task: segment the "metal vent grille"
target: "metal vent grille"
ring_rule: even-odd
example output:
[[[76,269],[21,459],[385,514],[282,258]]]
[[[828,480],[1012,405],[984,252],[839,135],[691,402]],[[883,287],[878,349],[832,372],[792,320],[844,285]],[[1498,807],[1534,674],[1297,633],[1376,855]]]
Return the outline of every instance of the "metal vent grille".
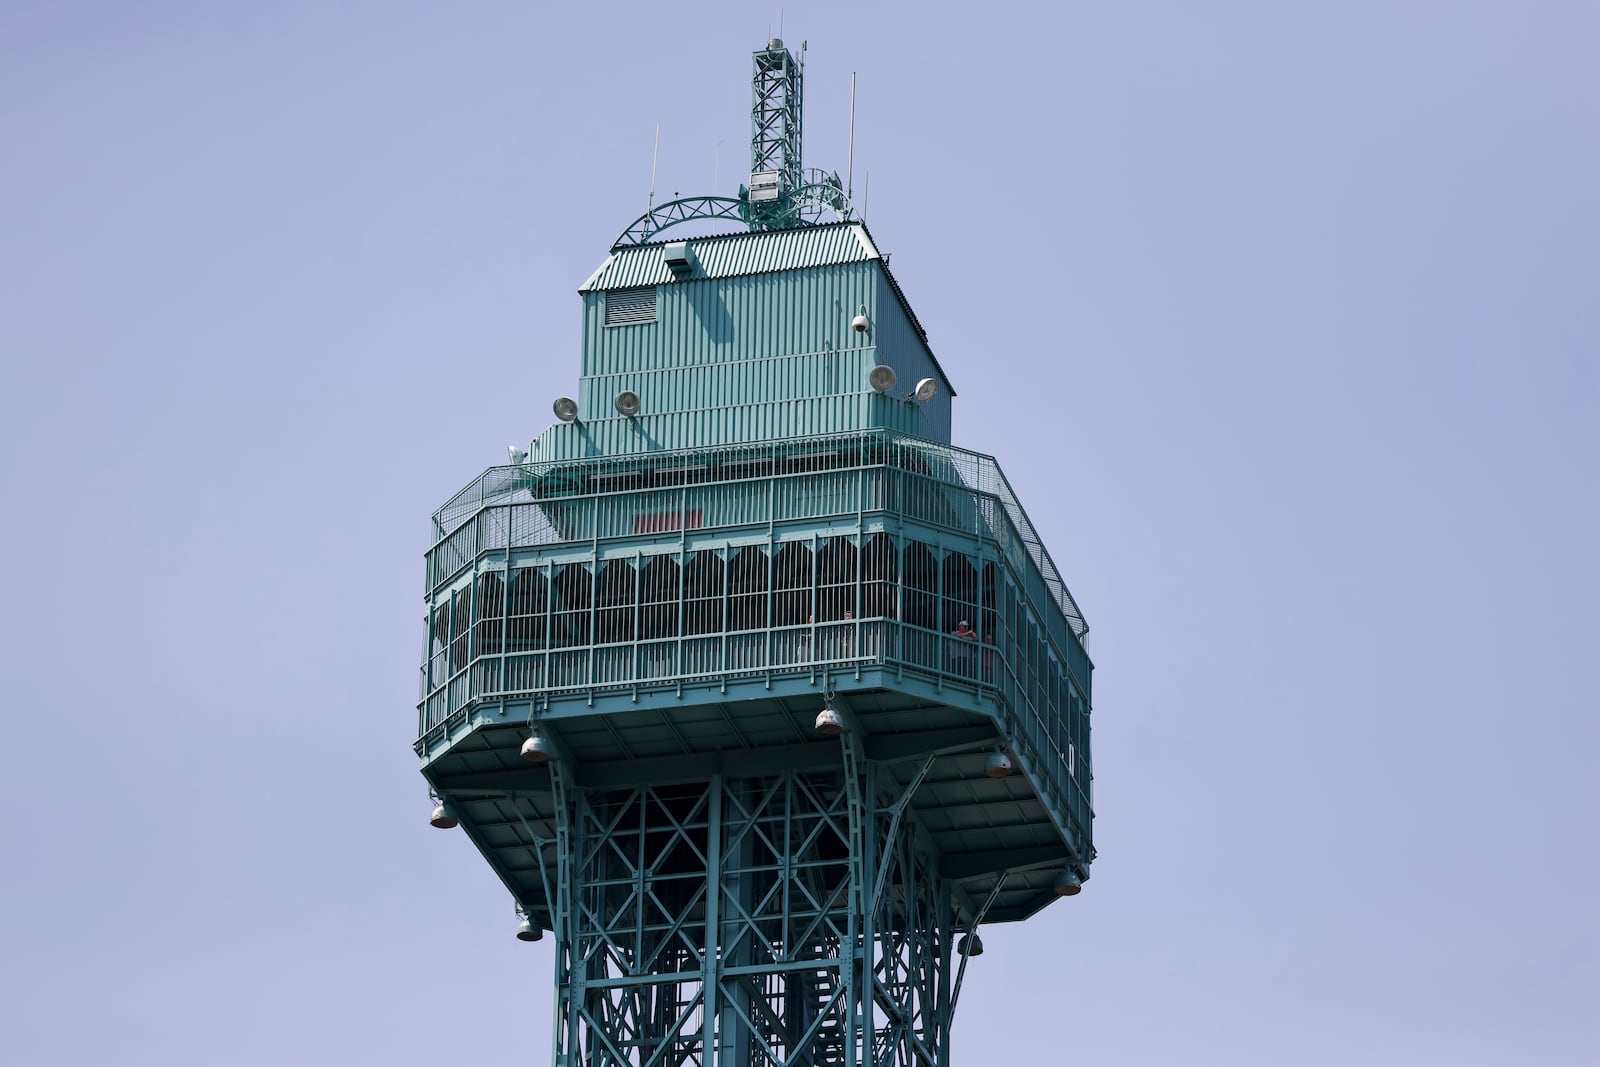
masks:
[[[647,323],[656,321],[656,301],[657,291],[655,287],[610,290],[606,295],[606,325]]]

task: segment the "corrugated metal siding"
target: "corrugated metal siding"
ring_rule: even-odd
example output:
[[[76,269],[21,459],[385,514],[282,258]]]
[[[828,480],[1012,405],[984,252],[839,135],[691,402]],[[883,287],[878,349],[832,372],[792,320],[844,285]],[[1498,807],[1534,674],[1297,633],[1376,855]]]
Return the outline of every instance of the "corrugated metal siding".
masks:
[[[865,263],[814,268],[803,271],[663,285],[659,291],[656,324],[605,327],[600,294],[586,294],[582,375],[591,376],[763,358],[800,353],[867,347],[872,336],[854,333],[849,320],[864,303],[873,315],[879,283],[872,267]]]
[[[895,391],[902,396],[910,392],[919,378],[934,377],[940,384],[940,392],[931,402],[917,406],[919,425],[912,432],[930,439],[946,442],[951,441],[951,400],[954,390],[913,324],[893,294],[888,279],[879,273],[876,306],[879,310],[873,334],[878,346],[878,361],[894,368],[899,379]]]
[[[634,371],[585,378],[580,384],[580,410],[609,415],[614,396],[624,388],[638,393],[647,413],[708,408],[858,392],[868,388],[867,376],[874,363],[874,349],[866,348],[842,352],[832,351],[650,371]]]
[[[859,235],[855,224],[833,224],[795,229],[718,236],[687,240],[698,263],[694,278],[721,278],[863,261],[876,257],[870,241]],[[661,244],[616,250],[586,282],[579,291],[589,291],[670,283],[676,279],[664,262]]]

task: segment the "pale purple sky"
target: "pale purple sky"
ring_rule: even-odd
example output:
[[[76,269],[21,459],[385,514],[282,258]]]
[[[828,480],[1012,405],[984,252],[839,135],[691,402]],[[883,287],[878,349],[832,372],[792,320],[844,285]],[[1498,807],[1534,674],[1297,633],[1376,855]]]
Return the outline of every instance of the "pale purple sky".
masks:
[[[956,1022],[956,1062],[1080,1062],[1104,1065],[1593,1064],[1600,1061],[1600,788],[1597,784],[1596,338],[1600,325],[1600,10],[1591,4],[1346,3],[807,6],[785,12],[785,38],[808,41],[807,162],[844,169],[850,72],[860,74],[855,186],[871,173],[870,222],[956,387],[956,442],[1000,457],[1093,625],[1098,862],[1085,892],[1018,926],[988,929]],[[8,1061],[33,1064],[541,1064],[549,1058],[551,946],[515,942],[510,900],[463,836],[431,830],[411,743],[428,513],[450,493],[550,422],[549,401],[576,383],[580,284],[646,201],[655,124],[661,123],[659,195],[709,191],[732,192],[747,158],[749,53],[777,29],[778,7],[388,3],[12,3],[0,10],[0,444],[10,605],[1,624],[9,753],[0,855],[0,1044]]]

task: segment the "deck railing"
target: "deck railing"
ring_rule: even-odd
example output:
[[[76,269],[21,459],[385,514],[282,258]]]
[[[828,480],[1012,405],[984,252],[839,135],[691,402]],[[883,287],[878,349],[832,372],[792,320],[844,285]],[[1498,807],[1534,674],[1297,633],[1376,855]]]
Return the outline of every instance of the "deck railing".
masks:
[[[684,636],[601,645],[544,648],[479,655],[427,691],[419,706],[419,737],[425,741],[476,701],[750,677],[775,677],[846,671],[862,667],[884,667],[913,672],[939,684],[993,694],[1007,722],[1002,724],[1005,735],[1027,763],[1038,770],[1045,801],[1087,835],[1092,812],[1087,783],[1091,777],[1087,757],[1080,758],[1076,746],[1087,741],[1088,721],[1072,722],[1065,702],[1042,703],[1034,699],[1038,689],[1025,683],[1003,649],[891,619],[857,620]]]
[[[881,510],[894,511],[910,519],[993,540],[1019,573],[1032,572],[1041,598],[1055,604],[1077,641],[1087,647],[1088,624],[997,462],[990,456],[884,430],[731,447],[714,451],[670,452],[491,468],[451,498],[433,517],[434,544],[428,554],[428,589],[430,594],[487,551],[506,547],[601,541],[672,529],[672,524],[705,528],[755,526]]]

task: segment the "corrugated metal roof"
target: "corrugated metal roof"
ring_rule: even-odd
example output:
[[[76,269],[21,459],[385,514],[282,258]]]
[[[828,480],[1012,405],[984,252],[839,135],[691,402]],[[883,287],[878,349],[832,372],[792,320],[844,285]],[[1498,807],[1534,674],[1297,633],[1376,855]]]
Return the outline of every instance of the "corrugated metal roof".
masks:
[[[687,240],[698,263],[692,277],[722,278],[881,259],[864,226],[857,223],[837,223],[792,229],[713,236]],[[675,278],[664,262],[662,243],[617,249],[580,288],[581,292],[671,283]]]

